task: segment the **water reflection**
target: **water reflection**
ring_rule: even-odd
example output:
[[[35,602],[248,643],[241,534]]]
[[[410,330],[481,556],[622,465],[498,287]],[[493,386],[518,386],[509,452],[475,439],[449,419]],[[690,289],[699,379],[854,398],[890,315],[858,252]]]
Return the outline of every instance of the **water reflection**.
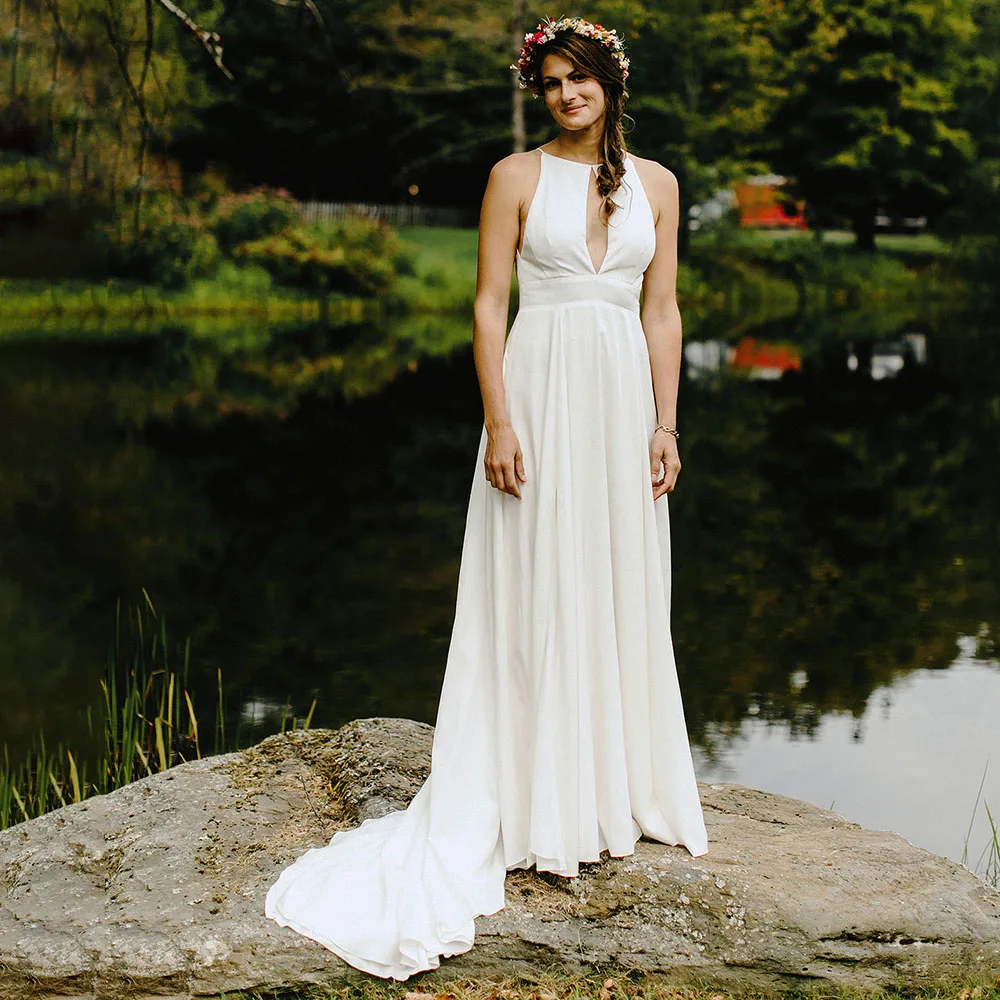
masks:
[[[918,845],[983,871],[985,864],[984,850],[991,839],[987,812],[977,800],[981,784],[986,803],[1000,803],[1000,744],[996,735],[996,711],[1000,701],[1000,663],[976,657],[976,636],[960,637],[958,655],[945,670],[920,668],[873,692],[862,715],[828,713],[809,739],[800,738],[787,726],[749,717],[712,741],[725,748],[711,759],[695,749],[696,769],[702,781],[733,781],[811,801],[871,828],[893,830]]]
[[[728,370],[744,374],[752,379],[775,380],[782,378],[786,372],[802,372],[802,349],[801,344],[763,341],[751,336],[743,336],[735,343],[720,339],[687,341],[684,346],[683,354],[687,379],[694,380]],[[845,363],[849,371],[867,374],[876,381],[896,376],[908,364],[925,365],[927,360],[927,338],[923,333],[907,332],[897,338],[878,341],[863,341],[857,345],[849,341],[844,346]]]
[[[74,743],[82,742],[81,699],[96,698],[118,598],[134,601],[145,586],[165,613],[175,642],[191,636],[195,704],[213,705],[216,668],[221,666],[234,718],[248,737],[273,731],[283,714],[305,716],[314,697],[316,726],[379,713],[433,721],[451,626],[465,513],[482,413],[465,320],[424,318],[384,330],[364,324],[280,328],[219,340],[176,330],[104,345],[4,346],[0,380],[0,736],[15,756],[40,726]],[[891,317],[882,311],[769,322],[685,344],[683,479],[671,502],[675,578],[672,620],[689,726],[705,774],[749,774],[748,732],[782,733],[792,756],[813,743],[836,749],[842,739],[876,750],[869,719],[880,696],[925,673],[958,678],[963,636],[977,636],[981,703],[990,704],[999,636],[1000,494],[995,463],[1000,407],[996,386],[1000,336],[964,316]],[[996,746],[996,728],[979,719],[945,762],[959,775],[977,775]],[[819,781],[805,797],[826,806],[828,786]],[[780,772],[761,769],[753,783],[768,785]]]

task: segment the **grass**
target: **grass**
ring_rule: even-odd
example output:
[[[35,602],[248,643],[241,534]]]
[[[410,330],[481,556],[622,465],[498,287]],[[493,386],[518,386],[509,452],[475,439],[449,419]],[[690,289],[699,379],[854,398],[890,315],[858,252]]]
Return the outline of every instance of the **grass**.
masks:
[[[859,254],[852,249],[850,233],[826,232],[818,242],[813,233],[731,227],[692,236],[690,258],[679,263],[678,292],[685,308],[705,308],[737,315],[760,309],[766,304],[770,312],[793,312],[800,306],[800,285],[813,305],[840,307],[855,302],[924,296],[934,286],[909,265],[922,265],[948,253],[948,245],[932,234],[878,236],[879,254]],[[413,312],[470,312],[475,290],[478,231],[444,227],[407,227],[400,229],[400,237],[416,261],[413,274],[400,278],[396,296]]]
[[[995,887],[1000,887],[1000,834],[988,804],[982,801],[990,831],[990,839],[975,862],[970,865],[969,840],[980,802],[988,768],[988,761],[983,773],[963,847],[962,864],[982,874],[985,880]]]
[[[435,973],[433,981],[420,976],[403,983],[380,981],[370,978],[356,984],[338,987],[314,987],[298,992],[284,991],[219,994],[225,1000],[596,1000],[771,1000],[777,996],[785,1000],[820,996],[825,1000],[1000,1000],[1000,976],[969,976],[949,987],[922,987],[865,990],[840,988],[827,984],[819,984],[811,991],[809,987],[766,990],[746,986],[721,988],[704,985],[692,988],[670,984],[662,977],[633,970],[624,973],[619,969],[573,975],[555,968],[547,972],[472,979],[439,979],[440,973]]]
[[[158,613],[144,590],[145,603],[130,610],[123,624],[120,603],[116,613],[115,640],[101,684],[103,695],[103,718],[97,723],[89,706],[86,712],[87,731],[98,749],[96,766],[92,773],[82,754],[58,743],[54,749],[47,747],[43,731],[24,760],[12,767],[6,743],[0,763],[0,830],[58,808],[106,792],[188,760],[201,759],[209,744],[213,755],[240,748],[241,732],[227,733],[221,669],[217,671],[213,726],[207,733],[198,721],[192,696],[187,687],[190,645],[184,644],[180,674],[170,667],[165,619]],[[310,728],[315,700],[303,721],[291,716],[291,728]],[[283,733],[288,722],[287,707],[280,724]]]
[[[215,281],[195,281],[188,289],[173,290],[117,279],[109,279],[101,283],[0,278],[0,340],[28,326],[42,328],[79,327],[81,320],[95,321],[99,327],[111,329],[148,323],[203,317],[258,319],[270,321],[296,320],[313,321],[329,317],[354,320],[363,318],[370,305],[363,300],[334,296],[324,303],[314,296],[288,289],[275,289],[249,274],[239,275],[239,269],[227,264]]]
[[[475,293],[478,252],[478,230],[471,228],[443,227],[402,227],[399,231],[402,243],[414,260],[414,273],[400,275],[393,298],[398,310],[414,313],[471,313]]]
[[[949,252],[949,244],[931,232],[921,232],[912,234],[877,234],[875,241],[878,250],[920,254],[945,254]],[[744,228],[737,230],[741,235],[741,242],[766,246],[782,241],[809,240],[815,237],[815,232],[792,229],[759,229]],[[846,230],[823,230],[822,235],[822,242],[840,246],[847,246],[853,244],[855,240],[854,234]],[[701,237],[695,236],[694,242]]]

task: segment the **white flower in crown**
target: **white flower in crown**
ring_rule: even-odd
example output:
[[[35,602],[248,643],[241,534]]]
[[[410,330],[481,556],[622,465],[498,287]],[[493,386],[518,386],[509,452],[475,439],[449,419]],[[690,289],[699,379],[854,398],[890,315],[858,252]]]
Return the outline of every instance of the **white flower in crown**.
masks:
[[[622,71],[623,82],[628,76],[629,60],[624,51],[624,46],[614,29],[608,29],[578,17],[564,17],[556,19],[544,18],[535,29],[526,33],[524,37],[524,43],[516,63],[511,64],[510,69],[517,71],[519,86],[523,89],[529,89],[536,98],[538,94],[538,89],[532,77],[532,70],[539,47],[551,41],[561,32],[572,32],[594,39],[609,49]]]

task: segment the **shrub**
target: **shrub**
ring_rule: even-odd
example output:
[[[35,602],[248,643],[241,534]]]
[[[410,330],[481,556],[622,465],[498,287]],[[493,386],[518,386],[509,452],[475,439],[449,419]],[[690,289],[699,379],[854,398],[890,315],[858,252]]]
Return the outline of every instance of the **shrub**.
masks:
[[[108,253],[110,271],[118,276],[157,284],[169,289],[180,289],[196,278],[211,277],[216,272],[220,259],[219,245],[201,217],[184,213],[178,204],[168,199],[152,205],[137,234],[129,228],[119,237],[106,233],[109,242]]]
[[[230,255],[239,245],[273,236],[297,222],[299,218],[298,204],[286,190],[259,187],[245,193],[230,193],[218,198],[208,218],[208,226],[223,253]]]
[[[301,226],[287,229],[275,235],[245,243],[233,250],[233,258],[239,261],[258,264],[266,268],[278,283],[318,292],[338,292],[349,295],[373,296],[388,290],[395,280],[393,261],[398,253],[395,233],[378,223],[357,219],[346,219],[334,226]]]

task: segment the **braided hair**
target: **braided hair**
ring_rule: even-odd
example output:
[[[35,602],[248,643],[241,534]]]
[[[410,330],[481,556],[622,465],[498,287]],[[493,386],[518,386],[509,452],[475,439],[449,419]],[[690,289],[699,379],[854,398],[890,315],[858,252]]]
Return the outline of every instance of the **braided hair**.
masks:
[[[555,38],[539,47],[530,72],[531,84],[541,93],[541,67],[546,55],[553,53],[563,56],[579,71],[597,80],[602,86],[605,97],[605,114],[600,146],[601,165],[597,172],[597,188],[602,199],[601,216],[606,225],[616,207],[611,197],[620,186],[625,174],[625,157],[627,150],[622,124],[628,95],[621,66],[606,46],[593,39],[574,32],[559,32]]]

